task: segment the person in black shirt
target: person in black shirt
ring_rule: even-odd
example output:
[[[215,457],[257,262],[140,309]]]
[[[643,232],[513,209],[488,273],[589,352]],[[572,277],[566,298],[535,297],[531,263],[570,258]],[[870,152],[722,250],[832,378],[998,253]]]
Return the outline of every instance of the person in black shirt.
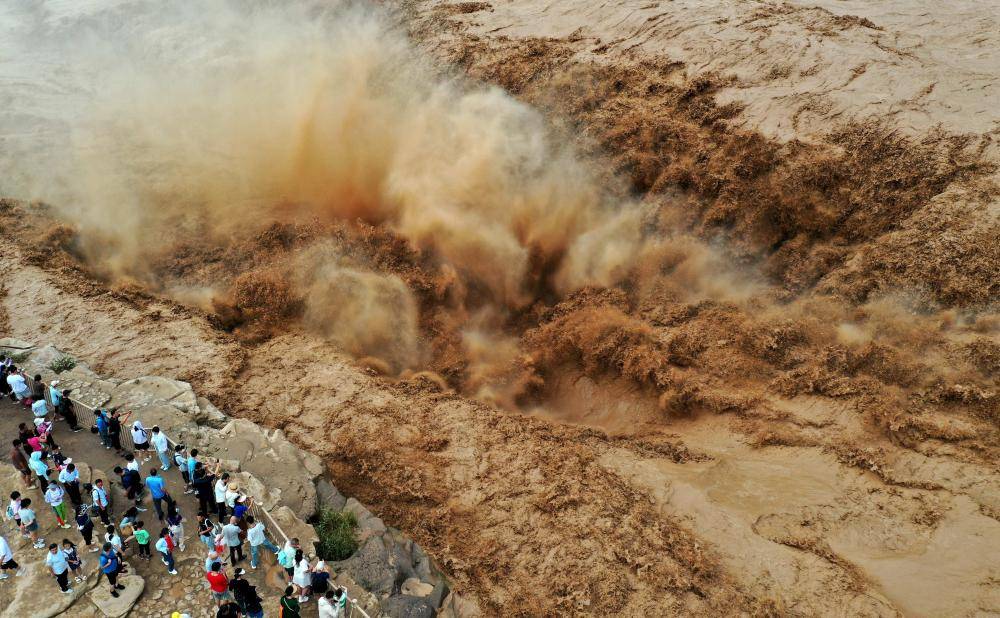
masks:
[[[122,448],[121,437],[122,423],[126,421],[131,414],[129,413],[122,417],[119,411],[115,410],[111,415],[108,425],[108,433],[111,445],[119,456],[124,456],[124,452]]]
[[[261,604],[262,600],[256,592],[256,588],[243,578],[245,574],[245,570],[241,568],[236,568],[233,577],[229,583],[229,588],[233,595],[235,600],[240,607],[243,613],[250,617],[261,616],[263,611]]]
[[[113,471],[121,477],[122,488],[125,489],[127,498],[134,501],[134,504],[138,507],[142,501],[141,493],[142,483],[141,475],[136,470],[128,469],[123,469],[119,466],[116,466]]]
[[[197,494],[199,502],[199,513],[207,516],[211,511],[209,509],[210,505],[214,505],[214,498],[213,487],[215,479],[215,475],[210,473],[199,463],[195,470],[195,478],[191,483]]]

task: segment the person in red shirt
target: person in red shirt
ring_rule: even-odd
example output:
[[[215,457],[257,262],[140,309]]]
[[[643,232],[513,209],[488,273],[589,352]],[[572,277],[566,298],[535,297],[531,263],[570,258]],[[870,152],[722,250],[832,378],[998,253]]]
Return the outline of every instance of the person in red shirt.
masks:
[[[227,601],[231,599],[229,588],[229,579],[222,570],[222,564],[215,561],[212,565],[211,570],[206,574],[206,578],[209,582],[212,596],[220,607]]]

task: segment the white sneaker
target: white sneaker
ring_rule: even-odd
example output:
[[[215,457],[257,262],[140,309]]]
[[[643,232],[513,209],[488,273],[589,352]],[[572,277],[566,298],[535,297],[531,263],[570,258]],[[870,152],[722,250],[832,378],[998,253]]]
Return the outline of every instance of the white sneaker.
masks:
[[[164,471],[169,471],[169,468],[165,467],[166,466],[161,466],[161,470]]]
[[[67,529],[71,528],[71,526],[67,524],[65,524],[61,526],[59,527],[63,529]]]
[[[179,573],[175,570],[168,571],[168,573],[172,575],[176,575]]]
[[[25,569],[21,568],[19,568],[15,574],[15,577],[19,577],[25,574]]]
[[[71,594],[74,592],[73,588],[68,588],[67,590],[63,590],[62,593],[65,594]]]
[[[4,573],[0,573],[0,580],[4,580],[9,578],[10,577],[8,574]]]

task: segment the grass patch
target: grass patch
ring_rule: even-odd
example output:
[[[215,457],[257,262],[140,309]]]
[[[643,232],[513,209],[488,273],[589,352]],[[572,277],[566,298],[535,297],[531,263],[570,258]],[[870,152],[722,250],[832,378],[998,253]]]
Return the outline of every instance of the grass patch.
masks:
[[[339,512],[331,510],[322,510],[315,527],[319,540],[317,544],[317,554],[321,559],[334,561],[345,560],[355,553],[358,548],[358,544],[355,534],[357,523],[355,515],[349,512]]]
[[[62,356],[52,361],[49,366],[49,369],[58,374],[72,369],[76,366],[76,362],[72,357],[66,356]]]

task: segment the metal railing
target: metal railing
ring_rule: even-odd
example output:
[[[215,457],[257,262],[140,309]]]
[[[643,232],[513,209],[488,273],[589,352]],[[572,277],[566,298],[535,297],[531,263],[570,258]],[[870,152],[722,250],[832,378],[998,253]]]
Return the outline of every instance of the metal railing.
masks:
[[[289,538],[271,515],[258,501],[257,497],[251,496],[252,500],[248,510],[257,521],[266,521],[266,535],[272,530],[276,531],[278,536],[273,538],[280,542],[282,549],[290,540]],[[69,400],[77,417],[78,424],[84,427],[95,426],[97,418],[94,410],[106,408],[95,408],[71,397],[61,395]],[[362,618],[371,618],[359,605],[357,599],[348,597],[347,612],[346,618],[350,618],[356,615]],[[124,450],[134,451],[134,441],[130,430],[123,426],[119,435],[120,444]],[[55,408],[48,385],[46,384],[43,392],[46,403]],[[167,436],[168,441],[172,449],[179,444]]]

